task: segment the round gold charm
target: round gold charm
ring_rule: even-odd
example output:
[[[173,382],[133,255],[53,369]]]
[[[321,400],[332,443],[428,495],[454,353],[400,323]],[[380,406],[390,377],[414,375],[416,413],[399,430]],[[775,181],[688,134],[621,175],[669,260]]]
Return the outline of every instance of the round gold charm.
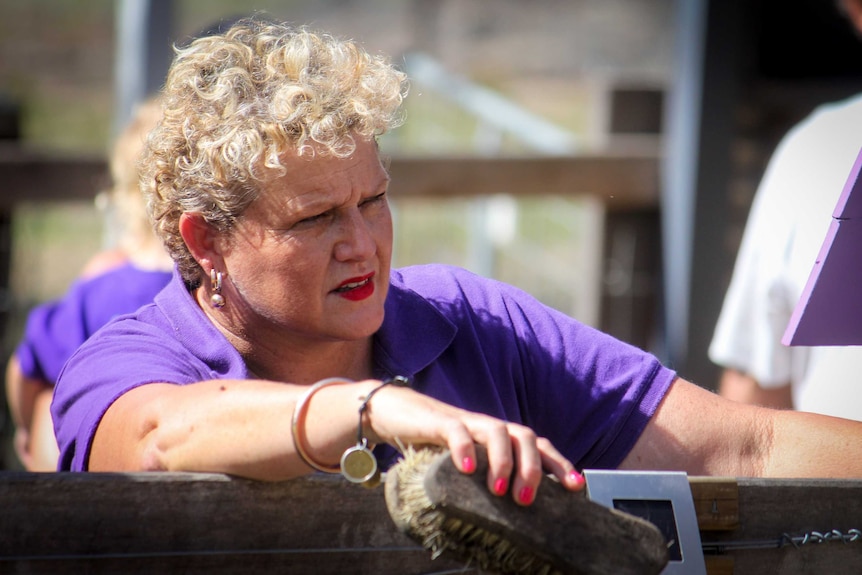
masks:
[[[369,479],[361,484],[363,488],[372,489],[378,486],[381,482],[381,473],[378,467],[374,475]]]
[[[343,476],[349,481],[356,483],[363,483],[372,479],[377,474],[378,466],[376,458],[370,449],[365,445],[360,443],[346,450],[342,456],[341,461],[341,471]]]

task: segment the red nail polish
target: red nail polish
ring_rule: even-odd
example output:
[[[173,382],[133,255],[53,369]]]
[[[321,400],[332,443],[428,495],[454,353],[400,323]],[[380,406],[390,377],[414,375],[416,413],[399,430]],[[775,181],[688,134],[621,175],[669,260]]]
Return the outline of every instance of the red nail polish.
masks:
[[[520,491],[518,495],[519,501],[523,504],[528,504],[532,502],[534,494],[534,489],[528,486],[524,486]]]
[[[508,481],[504,478],[498,478],[495,482],[493,488],[494,493],[499,496],[505,494],[508,486]]]
[[[568,477],[571,482],[579,486],[585,482],[583,475],[576,470],[572,469],[568,474]]]
[[[465,473],[471,473],[475,471],[476,465],[474,460],[470,457],[464,457],[462,461],[462,465]]]

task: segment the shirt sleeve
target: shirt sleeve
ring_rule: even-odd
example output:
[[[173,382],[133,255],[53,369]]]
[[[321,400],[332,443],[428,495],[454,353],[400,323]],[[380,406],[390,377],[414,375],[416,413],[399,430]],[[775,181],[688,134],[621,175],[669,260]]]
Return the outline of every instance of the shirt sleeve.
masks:
[[[16,356],[21,366],[22,373],[27,377],[44,381],[53,386],[63,365],[68,358],[87,338],[87,328],[82,319],[83,295],[79,288],[80,284],[73,284],[63,298],[44,303],[32,309],[28,315],[23,336],[16,350]]]
[[[617,468],[644,431],[677,374],[662,365],[655,356],[604,333],[542,303],[521,289],[459,270],[437,266],[412,277],[413,284],[434,295],[428,298],[456,328],[444,351],[419,374],[419,383],[428,382],[425,390],[445,402],[523,424],[547,438],[577,466],[599,468]]]
[[[90,339],[75,352],[63,368],[55,388],[51,409],[60,452],[59,469],[86,472],[93,438],[101,419],[115,400],[130,390],[149,383],[163,383],[186,384],[214,378],[214,374],[208,366],[191,355],[173,339],[157,328],[129,319],[113,323]]]
[[[631,450],[654,414],[676,376],[674,371],[662,365],[656,356],[529,299],[519,299],[519,308],[509,306],[524,374],[520,401],[524,408],[524,422],[542,435],[554,439],[555,445],[580,467],[617,468]]]

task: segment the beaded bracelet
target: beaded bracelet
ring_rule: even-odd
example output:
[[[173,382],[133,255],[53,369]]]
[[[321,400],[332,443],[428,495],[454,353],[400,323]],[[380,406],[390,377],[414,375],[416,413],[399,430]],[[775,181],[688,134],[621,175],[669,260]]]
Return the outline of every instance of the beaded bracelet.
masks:
[[[409,385],[409,379],[403,376],[396,376],[382,382],[379,386],[371,390],[364,398],[359,408],[359,420],[357,430],[357,444],[349,448],[343,453],[340,464],[341,473],[348,481],[361,484],[366,487],[373,487],[379,484],[380,475],[377,460],[374,454],[368,446],[368,441],[363,432],[363,416],[367,409],[370,401],[375,394],[388,385],[405,386]]]
[[[353,383],[353,381],[345,378],[329,378],[317,382],[308,389],[296,404],[293,412],[291,429],[292,437],[296,451],[302,460],[309,466],[319,471],[334,474],[341,472],[341,465],[330,466],[317,463],[309,455],[302,440],[301,428],[304,427],[305,412],[309,401],[316,392],[325,387],[336,384],[342,384]]]

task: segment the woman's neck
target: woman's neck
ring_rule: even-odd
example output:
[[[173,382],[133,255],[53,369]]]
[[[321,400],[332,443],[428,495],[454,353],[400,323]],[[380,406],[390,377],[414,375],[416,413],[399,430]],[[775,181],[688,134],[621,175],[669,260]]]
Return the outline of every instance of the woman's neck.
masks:
[[[250,371],[260,379],[305,384],[309,384],[330,377],[343,377],[354,380],[361,380],[373,377],[372,342],[370,337],[362,340],[347,342],[325,342],[307,346],[301,350],[293,346],[286,352],[274,353],[268,348],[249,350],[242,354]]]
[[[343,377],[355,380],[373,378],[372,336],[356,340],[310,340],[306,338],[291,339],[283,337],[283,333],[264,332],[265,328],[254,329],[255,338],[248,331],[232,329],[222,323],[211,307],[206,305],[206,293],[200,288],[194,294],[198,304],[214,325],[228,340],[244,359],[249,370],[259,379],[305,384],[309,384],[330,377]]]

